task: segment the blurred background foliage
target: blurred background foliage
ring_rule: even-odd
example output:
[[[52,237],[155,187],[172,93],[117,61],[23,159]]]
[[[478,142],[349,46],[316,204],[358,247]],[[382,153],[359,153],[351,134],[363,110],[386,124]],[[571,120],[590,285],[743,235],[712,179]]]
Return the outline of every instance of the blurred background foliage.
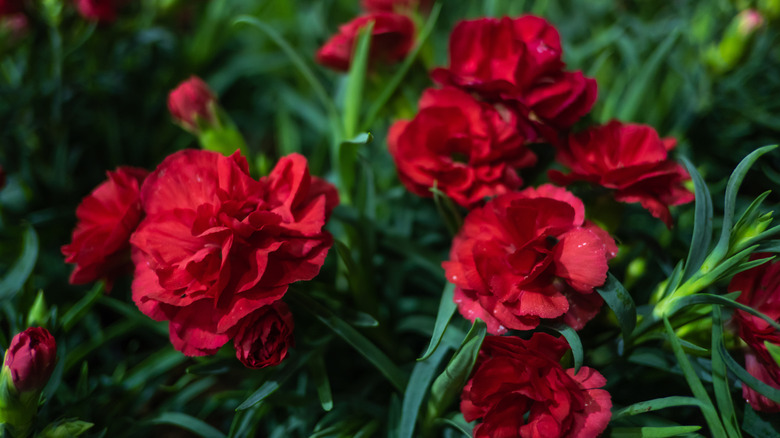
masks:
[[[293,302],[299,348],[278,370],[246,371],[225,349],[214,358],[188,359],[169,346],[166,325],[151,321],[135,309],[129,297],[129,279],[104,296],[101,290],[67,285],[69,269],[58,249],[69,241],[78,202],[120,164],[153,169],[168,153],[196,145],[196,139],[173,124],[165,106],[168,92],[193,73],[207,81],[245,137],[251,152],[271,159],[296,151],[308,157],[313,173],[331,179],[329,148],[332,134],[328,115],[309,84],[275,43],[255,28],[233,22],[240,15],[254,16],[280,33],[310,67],[340,108],[343,103],[347,77],[314,65],[314,53],[339,26],[358,14],[358,1],[220,0],[141,0],[124,6],[116,23],[98,25],[83,20],[67,2],[44,1],[24,35],[12,38],[7,31],[0,45],[0,161],[9,178],[0,195],[0,272],[9,277],[18,255],[29,248],[28,227],[34,227],[39,243],[30,278],[21,289],[2,295],[1,344],[22,328],[37,291],[43,289],[61,360],[47,391],[40,425],[58,418],[76,417],[96,424],[86,436],[189,436],[188,428],[203,436],[384,436],[401,410],[400,399],[390,385],[348,345],[334,338],[316,319]],[[399,184],[384,138],[393,119],[412,116],[422,90],[433,85],[425,73],[447,62],[447,39],[456,21],[466,18],[532,13],[545,17],[560,30],[567,64],[597,79],[600,97],[586,123],[618,119],[650,124],[663,135],[678,138],[678,152],[694,161],[713,191],[717,211],[727,176],[746,153],[780,138],[780,51],[777,1],[539,0],[446,0],[432,35],[400,88],[369,129],[375,140],[360,149],[358,197],[336,210],[330,228],[344,246],[353,267],[337,260],[335,246],[319,278],[300,286],[353,325],[380,325],[360,330],[406,370],[427,345],[444,282],[440,264],[448,253],[450,240],[432,202],[411,195]],[[611,270],[645,298],[685,254],[693,223],[693,207],[677,208],[677,226],[670,232],[638,207],[601,206],[591,199],[589,213],[601,221],[618,225],[618,237],[630,241]],[[616,363],[613,351],[600,345],[615,337],[616,326],[605,315],[582,332],[592,367],[620,367],[621,378],[608,383],[615,405],[664,395],[653,367]],[[764,22],[727,67],[710,58],[739,11],[749,7],[763,8]],[[780,182],[780,156],[770,153],[748,177],[741,191],[747,201]],[[287,378],[269,400],[237,413],[233,410],[264,382]],[[379,95],[394,69],[371,72],[364,95],[364,109]],[[323,366],[331,378],[333,409],[326,413],[318,397]],[[674,414],[681,420],[702,423],[695,408]],[[353,292],[349,281],[372,290],[373,301]]]

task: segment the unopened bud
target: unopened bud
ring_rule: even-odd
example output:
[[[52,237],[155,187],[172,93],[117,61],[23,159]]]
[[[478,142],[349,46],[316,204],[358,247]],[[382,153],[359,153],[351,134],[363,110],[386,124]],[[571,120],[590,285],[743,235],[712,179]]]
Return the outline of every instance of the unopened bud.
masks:
[[[738,32],[742,35],[747,37],[751,35],[763,24],[764,20],[761,14],[756,9],[748,9],[741,12],[736,18]]]
[[[19,392],[38,391],[42,389],[48,381],[54,369],[56,362],[56,343],[54,338],[46,329],[38,327],[32,327],[14,336],[5,354],[3,368],[8,369],[14,386]]]
[[[168,107],[172,117],[186,129],[194,133],[199,133],[201,124],[212,125],[218,124],[218,119],[216,113],[216,97],[205,82],[196,76],[192,76],[177,86],[168,96]]]

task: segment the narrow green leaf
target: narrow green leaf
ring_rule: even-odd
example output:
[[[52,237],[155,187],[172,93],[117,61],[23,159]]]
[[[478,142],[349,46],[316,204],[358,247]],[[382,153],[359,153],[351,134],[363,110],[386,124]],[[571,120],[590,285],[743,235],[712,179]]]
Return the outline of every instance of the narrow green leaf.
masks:
[[[234,410],[241,411],[252,407],[259,403],[279,389],[294,373],[308,361],[313,352],[309,351],[293,357],[289,357],[283,363],[281,369],[274,370],[274,374]]]
[[[580,367],[583,365],[584,359],[584,352],[580,338],[576,331],[569,326],[563,323],[554,323],[550,324],[545,324],[540,327],[546,328],[560,333],[567,341],[572,351],[574,363],[575,374],[579,372]]]
[[[39,240],[36,232],[33,227],[28,225],[24,230],[21,254],[9,269],[0,282],[0,300],[6,300],[11,298],[20,291],[30,276],[38,258],[39,246]]]
[[[64,331],[67,332],[86,315],[103,294],[104,288],[104,283],[100,281],[93,286],[89,293],[73,305],[62,317],[61,322]]]
[[[327,411],[331,411],[333,407],[333,401],[331,388],[322,354],[320,353],[315,355],[309,364],[312,378],[314,384],[317,389],[318,394],[323,410]]]
[[[123,380],[122,385],[128,389],[138,389],[153,378],[170,370],[188,359],[178,351],[171,349],[163,349],[151,355],[139,364],[133,368]]]
[[[752,388],[762,395],[777,403],[780,403],[780,389],[775,388],[763,382],[748,372],[732,358],[722,343],[718,347],[726,366],[736,375],[736,377],[745,384]]]
[[[669,426],[667,427],[623,427],[613,428],[611,434],[611,438],[663,438],[680,436],[701,430],[701,426]]]
[[[228,372],[232,369],[232,365],[236,362],[234,358],[229,360],[221,358],[210,360],[194,365],[187,367],[185,371],[188,374],[203,376],[224,374]]]
[[[769,262],[773,260],[777,256],[773,256],[754,260],[749,260],[734,266],[725,272],[722,276],[725,277],[732,277],[739,273],[753,268]]]
[[[677,39],[682,32],[680,28],[676,28],[658,46],[638,72],[632,79],[628,87],[626,92],[622,95],[621,104],[617,113],[617,118],[626,121],[634,121],[637,114],[640,109],[643,102],[643,98],[649,95],[648,90],[654,89],[649,84],[659,70],[663,62],[667,57]]]
[[[764,344],[770,354],[774,360],[778,365],[779,368],[780,366],[780,345],[777,345],[772,343],[768,341],[764,341]]]
[[[344,138],[350,138],[357,134],[357,130],[361,107],[363,90],[366,76],[374,22],[372,21],[358,31],[358,33],[351,58],[350,67],[347,78],[347,85],[345,96],[343,117],[344,127]]]
[[[712,313],[712,371],[713,385],[716,401],[726,432],[729,437],[742,437],[734,408],[729,385],[727,369],[718,347],[723,342],[722,321],[721,311],[719,306],[713,306]]]
[[[721,305],[741,310],[763,319],[765,321],[776,329],[780,331],[780,323],[774,320],[770,317],[760,312],[753,308],[737,302],[726,296],[707,294],[700,293],[700,294],[693,295],[680,298],[675,302],[673,314],[685,307],[693,305],[705,304],[709,305],[714,304]]]
[[[693,274],[699,270],[707,255],[712,239],[712,230],[713,210],[712,199],[707,185],[693,164],[686,158],[682,156],[682,160],[689,173],[694,184],[695,194],[695,203],[694,226],[693,234],[688,255],[684,264],[685,268],[681,280],[683,282],[687,281]]]
[[[459,413],[454,416],[449,418],[439,418],[437,422],[453,428],[462,433],[465,437],[469,438],[473,438],[472,430],[474,426],[465,421],[461,413]]]
[[[166,412],[149,421],[152,424],[165,424],[175,426],[189,431],[198,436],[205,438],[225,438],[225,436],[222,432],[205,422],[199,419],[183,413],[173,412]]]
[[[763,241],[755,251],[756,252],[770,252],[775,253],[780,252],[780,239],[776,240]]]
[[[463,222],[461,215],[451,198],[437,188],[437,182],[434,180],[434,186],[429,190],[433,193],[433,197],[437,210],[445,225],[453,236],[457,234],[461,227]]]
[[[402,82],[417,57],[422,47],[432,33],[441,10],[442,2],[437,2],[431,9],[426,22],[416,39],[415,45],[401,64],[397,71],[389,81],[378,97],[374,100],[367,113],[363,126],[363,130],[371,130],[373,124],[380,112],[384,107]]]
[[[487,333],[487,327],[483,321],[476,319],[463,341],[460,347],[453,356],[443,372],[437,377],[433,384],[428,404],[426,421],[433,421],[441,415],[456,398],[468,380],[470,376],[482,343]]]
[[[319,303],[306,295],[292,289],[289,294],[293,300],[298,302],[300,306],[310,312],[354,348],[378,369],[398,390],[403,392],[406,385],[407,379],[403,372],[376,346],[355,329]]]
[[[288,42],[277,32],[272,27],[252,16],[244,15],[238,17],[233,21],[233,25],[242,24],[249,24],[261,31],[280,47],[294,65],[309,84],[321,103],[328,113],[332,123],[338,120],[338,113],[335,106],[328,93],[304,60]],[[340,128],[341,124],[337,124],[331,123],[331,129],[335,129]],[[340,132],[335,132],[334,137],[340,139],[342,136]]]
[[[439,348],[433,353],[428,360],[419,361],[415,364],[405,391],[402,406],[399,433],[400,438],[409,438],[413,437],[420,408],[425,397],[428,394],[430,385],[437,370],[444,357],[448,352],[448,348]]]
[[[667,334],[676,358],[685,378],[695,397],[702,402],[701,410],[710,429],[712,436],[718,438],[727,436],[725,432],[712,402],[708,394],[695,372],[691,364],[683,350],[675,333],[668,319],[665,316],[663,320],[666,328]]]
[[[659,299],[663,298],[667,296],[677,289],[680,284],[682,279],[683,267],[683,262],[679,261],[672,272],[669,277],[665,287],[662,295]]]
[[[380,424],[377,420],[372,420],[366,424],[356,432],[353,436],[353,438],[366,438],[373,437],[378,429]]]
[[[455,286],[449,282],[445,287],[441,298],[434,327],[429,344],[424,354],[416,360],[421,361],[426,360],[436,350],[449,323],[457,308],[457,306],[454,302],[453,298]]]
[[[391,395],[388,413],[387,429],[387,438],[398,438],[398,433],[400,428],[401,408],[401,402],[397,394],[395,392]]]
[[[644,401],[632,404],[615,412],[612,417],[612,421],[625,416],[631,416],[673,407],[686,406],[693,406],[702,407],[704,403],[694,397],[672,396],[671,397],[667,397]]]
[[[357,158],[359,148],[373,142],[373,135],[369,133],[362,133],[354,137],[343,141],[338,146],[338,156],[335,158],[338,165],[338,173],[342,183],[343,187],[340,187],[340,194],[351,199],[353,189],[355,180],[355,165]]]
[[[723,215],[721,236],[715,248],[712,252],[716,257],[723,257],[727,253],[731,234],[736,205],[736,201],[738,190],[748,171],[757,160],[763,155],[777,148],[776,144],[759,148],[752,152],[741,161],[732,173],[727,184],[725,198],[725,202]]]
[[[632,297],[619,280],[610,273],[608,273],[606,281],[601,287],[595,289],[615,314],[617,318],[623,334],[624,340],[627,343],[636,325],[636,321],[637,317],[635,304]]]
[[[756,412],[747,404],[745,406],[742,427],[745,432],[755,438],[777,438],[780,434],[780,419],[775,413],[764,414]]]

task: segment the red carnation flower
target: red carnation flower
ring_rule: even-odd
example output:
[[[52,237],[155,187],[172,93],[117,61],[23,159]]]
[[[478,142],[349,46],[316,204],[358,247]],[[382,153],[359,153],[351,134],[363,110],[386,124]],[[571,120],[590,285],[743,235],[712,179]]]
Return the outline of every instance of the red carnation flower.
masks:
[[[119,6],[118,0],[76,0],[76,5],[79,12],[84,18],[91,21],[106,22],[111,22],[115,20],[117,15],[117,10]]]
[[[535,165],[536,157],[525,145],[526,138],[517,129],[518,121],[516,115],[500,106],[496,107],[476,100],[466,92],[452,87],[441,89],[427,89],[419,102],[420,112],[410,121],[402,120],[395,123],[388,132],[388,146],[397,166],[400,179],[408,189],[419,196],[431,197],[430,188],[435,185],[457,203],[470,209],[481,203],[485,197],[498,195],[519,188],[523,182],[515,170]]]
[[[209,124],[214,124],[218,121],[215,111],[216,97],[205,82],[196,76],[191,76],[190,78],[182,82],[169,94],[167,103],[169,111],[173,118],[186,129],[192,132],[198,132],[199,121],[205,122]]]
[[[48,381],[54,369],[56,362],[56,353],[57,349],[55,339],[46,329],[38,327],[32,327],[14,336],[6,352],[3,365],[8,368],[15,388],[20,392],[35,391],[41,390]]]
[[[294,323],[293,318],[286,304],[281,301],[277,301],[271,305],[263,307],[242,320],[234,340],[234,345],[238,359],[248,368],[258,369],[279,364],[286,356],[288,347],[294,345],[293,333]]]
[[[332,236],[322,229],[332,210],[338,203],[338,194],[331,184],[310,176],[305,158],[297,153],[282,158],[270,174],[259,181],[250,178],[246,159],[237,152],[230,157],[204,150],[184,150],[171,155],[146,179],[141,191],[142,204],[147,215],[131,238],[136,271],[133,286],[133,299],[142,312],[156,320],[169,320],[170,339],[175,348],[190,356],[213,354],[234,336],[242,320],[254,312],[279,300],[293,282],[310,279],[317,275],[332,244]]]
[[[71,284],[85,284],[101,279],[105,280],[107,290],[111,290],[114,280],[119,276],[132,271],[129,238],[142,218],[143,214],[140,199],[140,187],[148,173],[144,168],[121,167],[113,172],[107,172],[108,180],[101,184],[82,200],[76,211],[78,221],[72,235],[72,242],[60,248],[67,262],[77,264],[69,280]]]
[[[612,121],[606,125],[598,126],[569,137],[568,141],[559,148],[557,160],[573,171],[567,175],[555,170],[548,171],[548,176],[554,182],[560,184],[569,184],[575,181],[586,181],[614,190],[615,199],[620,202],[633,203],[638,202],[654,216],[662,220],[669,228],[673,224],[668,206],[691,202],[695,196],[683,186],[683,182],[691,178],[683,167],[668,158],[668,152],[675,147],[676,141],[672,138],[661,139],[654,129],[646,125],[624,124],[618,121]]]
[[[780,368],[765,346],[765,342],[780,346],[780,333],[763,319],[737,309],[732,320],[737,326],[739,336],[744,340],[748,348],[745,357],[746,368],[748,372],[770,386],[780,389]],[[742,291],[737,302],[756,309],[776,321],[780,321],[780,262],[766,263],[735,275],[728,287],[729,292]],[[743,385],[743,396],[754,410],[766,412],[780,412],[780,404],[761,395],[747,385]],[[752,259],[768,257],[769,253],[752,256]]]
[[[616,255],[617,247],[608,233],[597,226],[584,220],[584,207],[582,202],[564,189],[549,185],[544,185],[536,189],[530,188],[520,192],[501,195],[488,202],[484,207],[474,209],[466,216],[463,226],[453,242],[449,261],[443,263],[448,280],[456,285],[454,299],[462,315],[468,320],[483,319],[487,324],[489,334],[504,334],[508,329],[529,330],[537,327],[542,319],[562,318],[565,323],[578,330],[597,314],[604,300],[593,289],[603,284],[608,270],[607,261]]]
[[[466,421],[482,420],[473,430],[474,438],[513,437],[537,437],[554,438],[558,437],[589,438],[595,437],[605,430],[611,418],[611,396],[606,390],[600,389],[607,381],[598,371],[582,366],[576,375],[573,368],[564,370],[559,361],[569,348],[565,341],[544,333],[534,333],[529,340],[512,337],[487,336],[483,342],[472,377],[464,388],[461,397],[461,410]]]
[[[518,108],[529,120],[538,124],[541,129],[548,125],[554,128],[567,128],[590,111],[597,96],[596,80],[584,77],[580,72],[563,72],[564,64],[561,60],[562,51],[558,31],[541,17],[524,16],[513,19],[506,17],[501,19],[487,18],[459,22],[451,34],[449,48],[451,61],[449,67],[436,69],[432,73],[433,80],[444,85],[453,85],[478,94],[484,99],[492,101],[503,101]]]
[[[387,12],[376,12],[360,16],[348,23],[339,27],[339,32],[328,40],[317,52],[316,59],[318,63],[338,71],[347,71],[350,65],[354,45],[359,31],[370,23],[374,22],[372,33],[369,57],[372,64],[378,61],[389,63],[397,62],[403,59],[411,49],[414,41],[415,27],[413,22],[408,16]]]

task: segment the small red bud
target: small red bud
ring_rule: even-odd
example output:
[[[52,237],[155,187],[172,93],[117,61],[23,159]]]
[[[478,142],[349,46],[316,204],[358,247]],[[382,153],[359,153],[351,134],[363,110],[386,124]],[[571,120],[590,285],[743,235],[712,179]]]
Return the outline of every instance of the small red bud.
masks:
[[[18,391],[23,392],[42,389],[50,378],[56,363],[56,343],[54,338],[46,329],[38,327],[32,327],[14,336],[6,353],[4,365],[9,368],[13,383]]]
[[[174,119],[191,131],[197,131],[198,127],[197,119],[198,117],[210,123],[216,123],[213,105],[216,101],[216,97],[205,82],[195,76],[191,76],[189,79],[181,83],[169,94],[168,101],[168,107],[170,112]]]

